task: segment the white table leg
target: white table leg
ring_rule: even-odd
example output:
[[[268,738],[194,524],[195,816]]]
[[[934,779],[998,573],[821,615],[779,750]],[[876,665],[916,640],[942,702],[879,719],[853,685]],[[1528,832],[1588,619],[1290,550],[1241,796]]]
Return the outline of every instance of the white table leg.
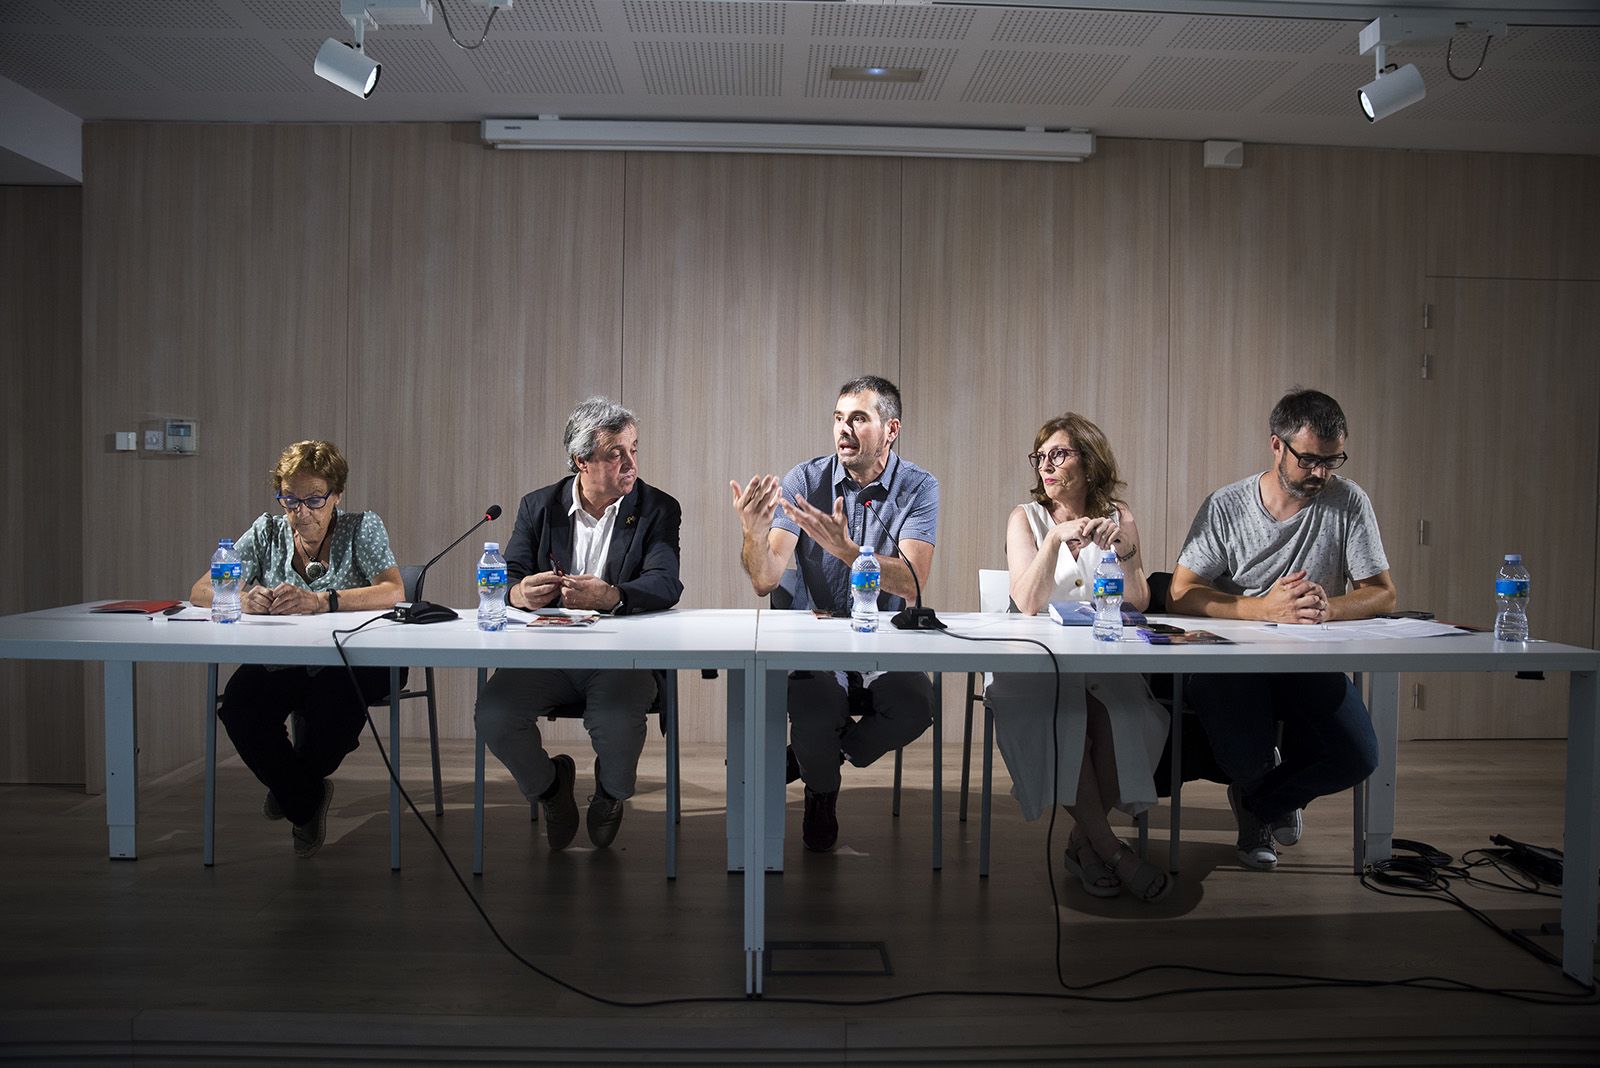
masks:
[[[764,892],[767,801],[763,770],[767,735],[767,706],[773,689],[763,661],[755,660],[742,682],[745,709],[743,745],[744,845],[743,867],[745,922],[746,995],[762,994],[765,938]]]
[[[110,859],[137,859],[136,829],[137,825],[137,729],[135,683],[135,664],[129,660],[104,663],[104,735],[106,770],[105,798],[109,843]]]
[[[1395,826],[1399,675],[1393,672],[1369,673],[1370,701],[1369,709],[1379,748],[1379,766],[1368,781],[1366,810],[1365,862],[1373,862],[1390,859]],[[1354,864],[1358,875],[1363,868],[1360,842]]]
[[[1564,837],[1564,875],[1562,891],[1563,972],[1585,986],[1592,984],[1596,943],[1597,867],[1600,863],[1600,797],[1597,793],[1596,769],[1600,762],[1600,689],[1595,672],[1573,672],[1570,679]]]

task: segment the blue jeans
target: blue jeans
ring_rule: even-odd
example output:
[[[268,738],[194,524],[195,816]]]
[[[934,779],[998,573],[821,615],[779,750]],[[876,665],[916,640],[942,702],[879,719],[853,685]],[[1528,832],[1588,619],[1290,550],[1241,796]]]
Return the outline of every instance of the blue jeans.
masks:
[[[1317,798],[1344,790],[1363,782],[1378,766],[1378,746],[1369,713],[1349,678],[1338,673],[1309,674],[1192,674],[1185,677],[1184,699],[1198,716],[1222,772],[1240,787],[1244,806],[1261,820],[1272,821]],[[1282,764],[1272,767],[1276,720],[1283,722]]]

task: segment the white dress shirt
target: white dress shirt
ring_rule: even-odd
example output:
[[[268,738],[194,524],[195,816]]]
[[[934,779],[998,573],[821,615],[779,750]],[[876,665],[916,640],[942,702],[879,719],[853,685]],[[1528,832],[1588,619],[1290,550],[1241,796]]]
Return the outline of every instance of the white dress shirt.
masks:
[[[613,530],[622,499],[620,497],[604,510],[599,519],[592,516],[582,507],[578,478],[573,481],[572,498],[569,514],[575,517],[572,565],[572,573],[602,576],[607,559]]]

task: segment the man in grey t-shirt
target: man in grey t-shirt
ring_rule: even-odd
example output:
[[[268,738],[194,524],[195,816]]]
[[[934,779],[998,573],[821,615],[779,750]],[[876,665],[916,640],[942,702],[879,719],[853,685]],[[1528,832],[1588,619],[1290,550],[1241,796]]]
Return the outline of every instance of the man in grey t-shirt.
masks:
[[[1345,462],[1346,417],[1335,400],[1322,392],[1298,389],[1282,397],[1269,418],[1273,468],[1217,490],[1201,506],[1179,555],[1168,597],[1171,612],[1293,625],[1314,625],[1332,620],[1368,618],[1394,609],[1397,596],[1370,501],[1359,486],[1332,473]],[[1350,680],[1338,672],[1288,675],[1190,675],[1185,682],[1185,698],[1199,716],[1221,769],[1232,781],[1227,793],[1239,827],[1238,854],[1245,866],[1266,870],[1277,864],[1274,842],[1287,846],[1300,840],[1301,809],[1315,798],[1346,789],[1366,779],[1377,766],[1377,743],[1367,711]],[[1273,740],[1276,721],[1284,722],[1282,762],[1278,762]]]

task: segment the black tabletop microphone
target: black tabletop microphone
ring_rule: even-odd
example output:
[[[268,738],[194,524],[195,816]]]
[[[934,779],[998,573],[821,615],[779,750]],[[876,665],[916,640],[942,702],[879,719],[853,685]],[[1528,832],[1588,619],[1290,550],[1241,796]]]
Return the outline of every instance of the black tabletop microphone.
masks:
[[[425,578],[429,568],[484,524],[498,518],[502,513],[501,507],[496,504],[488,507],[480,520],[424,565],[418,575],[413,593],[416,600],[397,604],[393,612],[394,618],[401,622],[424,624],[442,622],[460,618],[458,613],[446,606],[437,604],[421,599]]]
[[[894,545],[895,552],[906,564],[914,583],[915,603],[903,609],[891,618],[891,623],[898,629],[921,630],[947,630],[946,624],[939,620],[932,608],[923,606],[920,582],[914,566],[903,557],[898,540],[881,518],[873,513],[871,504],[888,499],[888,490],[880,484],[875,484],[863,489],[858,501],[865,513],[871,515]],[[865,523],[863,523],[863,537],[865,537]]]

